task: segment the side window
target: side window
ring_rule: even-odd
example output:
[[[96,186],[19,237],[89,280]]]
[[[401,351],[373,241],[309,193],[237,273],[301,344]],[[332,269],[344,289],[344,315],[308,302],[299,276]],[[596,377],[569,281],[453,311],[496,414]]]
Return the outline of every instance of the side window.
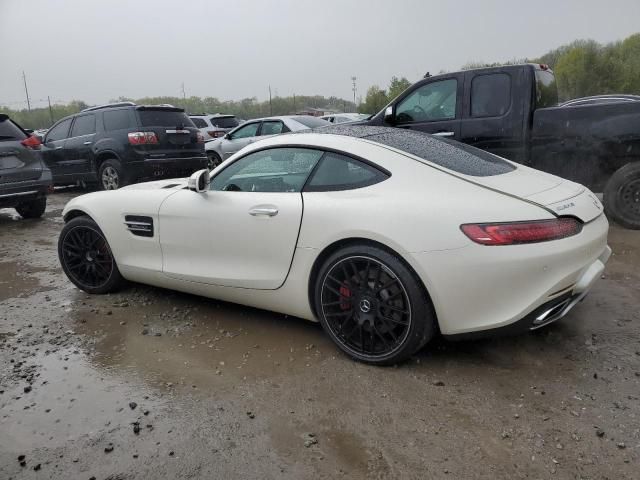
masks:
[[[197,128],[205,128],[208,126],[205,120],[201,118],[198,118],[190,117],[192,121]]]
[[[91,114],[76,117],[72,128],[70,137],[77,137],[91,134],[95,133],[96,129],[95,115]]]
[[[131,127],[130,113],[129,110],[123,109],[119,110],[104,111],[103,115],[103,119],[104,125],[105,130],[110,131],[114,130],[127,129]]]
[[[471,117],[486,117],[501,116],[505,114],[509,109],[511,101],[511,79],[509,75],[501,73],[476,76],[472,81],[471,92]]]
[[[71,119],[67,119],[55,126],[47,133],[46,138],[46,142],[61,140],[67,138],[71,121]]]
[[[210,190],[218,191],[259,192],[300,192],[314,166],[323,155],[322,151],[300,148],[274,148],[251,153],[233,163],[216,175],[211,181]]]
[[[396,108],[396,119],[399,123],[432,121],[454,119],[456,115],[457,85],[457,79],[447,79],[426,84],[418,88],[401,101]]]
[[[257,131],[260,124],[259,122],[255,122],[244,126],[235,131],[232,135],[232,139],[236,139],[247,138],[256,136]]]
[[[284,125],[281,121],[266,121],[262,123],[262,127],[260,135],[274,135],[282,133]]]
[[[304,191],[330,191],[356,189],[372,185],[380,182],[388,178],[387,174],[367,164],[343,155],[327,152],[322,159],[320,164],[306,186]]]

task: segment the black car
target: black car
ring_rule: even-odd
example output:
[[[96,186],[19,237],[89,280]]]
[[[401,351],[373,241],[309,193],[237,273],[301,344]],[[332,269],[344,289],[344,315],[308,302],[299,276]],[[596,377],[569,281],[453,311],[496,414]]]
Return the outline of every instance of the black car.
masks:
[[[45,162],[52,171],[55,185],[97,183],[99,188],[106,190],[114,189],[142,180],[186,176],[200,169],[207,168],[207,158],[204,152],[204,138],[182,109],[167,105],[137,105],[130,102],[125,102],[89,108],[59,121],[51,127],[44,137],[42,150]]]
[[[463,142],[535,168],[583,184],[595,192],[603,192],[605,209],[610,217],[625,227],[640,229],[640,101],[607,102],[597,101],[590,104],[558,106],[558,93],[554,73],[545,65],[525,64],[493,67],[449,73],[425,78],[407,89],[364,124],[395,127],[425,132]]]
[[[46,207],[46,196],[53,188],[51,171],[43,165],[39,150],[40,142],[37,137],[31,136],[5,114],[0,114],[0,208],[14,208],[23,218],[36,218],[42,216]]]

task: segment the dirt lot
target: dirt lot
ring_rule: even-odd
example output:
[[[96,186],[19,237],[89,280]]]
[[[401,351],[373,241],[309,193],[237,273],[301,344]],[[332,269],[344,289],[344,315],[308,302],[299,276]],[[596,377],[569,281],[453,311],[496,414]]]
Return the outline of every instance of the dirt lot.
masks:
[[[374,368],[353,362],[338,352],[316,325],[298,319],[135,284],[116,295],[91,297],[74,288],[60,270],[55,250],[62,206],[77,192],[71,191],[53,194],[44,219],[26,222],[9,210],[0,210],[0,479],[266,478],[506,478],[637,479],[640,462],[640,233],[611,228],[610,240],[614,253],[604,277],[589,296],[566,319],[542,331],[518,337],[459,343],[436,340],[407,364],[394,368]]]

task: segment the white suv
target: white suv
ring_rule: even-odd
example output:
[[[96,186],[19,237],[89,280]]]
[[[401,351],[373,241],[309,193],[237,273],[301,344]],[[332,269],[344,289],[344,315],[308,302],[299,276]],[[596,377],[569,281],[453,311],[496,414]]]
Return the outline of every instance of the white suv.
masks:
[[[193,114],[188,116],[204,136],[205,141],[209,141],[218,138],[223,137],[228,132],[239,125],[240,123],[234,115],[212,114]]]

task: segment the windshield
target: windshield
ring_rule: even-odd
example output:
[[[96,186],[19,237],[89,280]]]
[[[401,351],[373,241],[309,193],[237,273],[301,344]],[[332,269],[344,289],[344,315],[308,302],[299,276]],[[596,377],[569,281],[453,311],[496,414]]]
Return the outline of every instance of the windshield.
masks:
[[[15,123],[11,121],[8,117],[0,115],[0,141],[22,140],[28,137]]]
[[[233,116],[227,117],[212,117],[210,120],[212,125],[216,127],[221,128],[228,129],[237,127],[239,124],[238,120]]]
[[[309,116],[297,116],[292,118],[294,120],[309,128],[313,128],[325,126],[330,125],[330,122],[327,121],[320,118]]]

